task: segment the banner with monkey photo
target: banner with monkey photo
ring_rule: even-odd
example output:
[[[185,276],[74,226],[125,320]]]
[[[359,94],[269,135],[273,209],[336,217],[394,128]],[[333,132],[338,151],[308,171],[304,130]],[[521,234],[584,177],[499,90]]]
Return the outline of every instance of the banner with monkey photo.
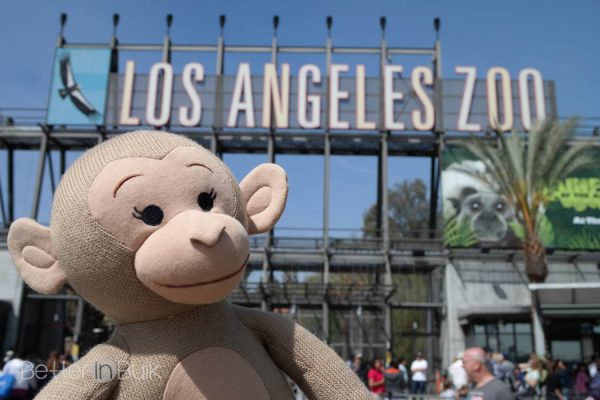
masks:
[[[447,247],[464,248],[469,247],[520,248],[524,230],[517,220],[516,213],[494,187],[478,176],[487,174],[485,164],[463,148],[455,147],[447,147],[442,154],[441,164],[442,168],[441,179],[444,222],[444,240]],[[600,170],[579,170],[573,175],[561,182],[553,192],[540,223],[540,234],[542,242],[547,248],[571,250],[600,250]]]

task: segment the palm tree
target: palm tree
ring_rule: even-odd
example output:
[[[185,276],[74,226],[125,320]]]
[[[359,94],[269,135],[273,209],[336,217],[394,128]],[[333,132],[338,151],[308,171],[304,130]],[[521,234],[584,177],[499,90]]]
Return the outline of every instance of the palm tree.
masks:
[[[523,247],[526,272],[530,282],[537,283],[544,282],[548,273],[545,247],[539,235],[543,220],[545,207],[552,200],[551,195],[559,183],[578,169],[592,166],[598,163],[588,151],[590,143],[584,142],[570,144],[569,139],[573,137],[578,122],[574,119],[564,122],[548,121],[531,130],[528,135],[520,135],[513,131],[509,136],[496,131],[497,143],[487,142],[475,137],[463,146],[486,165],[486,174],[471,172],[496,189],[514,209],[517,220],[523,228]]]

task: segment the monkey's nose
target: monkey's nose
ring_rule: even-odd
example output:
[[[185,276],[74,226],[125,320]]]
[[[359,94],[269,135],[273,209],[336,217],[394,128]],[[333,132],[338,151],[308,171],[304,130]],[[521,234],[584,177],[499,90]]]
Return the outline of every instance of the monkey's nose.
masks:
[[[207,217],[201,218],[194,218],[189,220],[188,225],[188,235],[191,241],[201,244],[207,247],[213,247],[218,241],[222,232],[225,230],[225,224],[220,220],[216,218]]]

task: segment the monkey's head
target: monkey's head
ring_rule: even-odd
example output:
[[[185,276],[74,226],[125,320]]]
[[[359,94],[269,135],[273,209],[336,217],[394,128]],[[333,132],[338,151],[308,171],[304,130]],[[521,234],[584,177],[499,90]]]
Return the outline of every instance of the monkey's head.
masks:
[[[500,195],[493,192],[479,192],[469,187],[462,190],[460,199],[451,199],[457,211],[457,219],[460,221],[467,221],[479,240],[483,242],[496,242],[505,239],[509,231],[509,222],[515,219],[513,210]]]
[[[85,299],[118,323],[126,323],[161,318],[188,310],[200,304],[208,304],[220,301],[236,286],[243,274],[249,255],[248,235],[269,231],[282,214],[287,196],[287,179],[283,169],[273,164],[262,164],[249,173],[239,185],[228,168],[216,156],[189,139],[164,132],[136,132],[122,135],[99,145],[84,154],[65,174],[55,194],[50,229],[30,219],[20,219],[12,223],[8,238],[9,251],[22,278],[34,290],[47,294],[57,293],[66,282]]]

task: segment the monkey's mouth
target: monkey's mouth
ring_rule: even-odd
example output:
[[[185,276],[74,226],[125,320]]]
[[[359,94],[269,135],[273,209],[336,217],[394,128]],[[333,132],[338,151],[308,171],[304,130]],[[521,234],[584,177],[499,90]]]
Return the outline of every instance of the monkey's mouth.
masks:
[[[176,285],[168,284],[164,284],[155,282],[157,285],[169,288],[173,288],[178,289],[195,287],[207,285],[216,283],[227,280],[241,273],[246,266],[250,256],[249,253],[245,260],[242,264],[240,268],[233,272],[222,277],[212,280],[204,282],[199,282],[191,284]]]

